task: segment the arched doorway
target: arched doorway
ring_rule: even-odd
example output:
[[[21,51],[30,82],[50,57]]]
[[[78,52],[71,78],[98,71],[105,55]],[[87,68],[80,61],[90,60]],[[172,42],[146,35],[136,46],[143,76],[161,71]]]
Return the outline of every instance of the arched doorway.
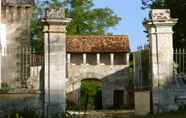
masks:
[[[86,110],[101,110],[102,108],[102,93],[101,89],[102,85],[102,81],[98,79],[94,78],[86,78],[88,79],[84,79],[81,81],[81,85],[80,89],[81,93],[80,98],[81,109]]]

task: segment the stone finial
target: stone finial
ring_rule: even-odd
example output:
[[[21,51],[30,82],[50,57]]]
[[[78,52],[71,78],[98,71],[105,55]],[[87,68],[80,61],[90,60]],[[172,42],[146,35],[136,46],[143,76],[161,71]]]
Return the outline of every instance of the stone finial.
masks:
[[[177,23],[178,19],[176,18],[172,18],[170,14],[170,10],[168,9],[153,9],[151,11],[150,10],[149,19],[145,19],[144,24],[144,25],[146,29],[151,28],[152,28],[153,25],[160,26],[160,25],[163,26],[161,25],[166,26],[173,26]]]
[[[170,10],[168,9],[153,9],[151,12],[150,17],[151,15],[152,20],[166,20],[171,19],[170,14]]]
[[[65,11],[63,7],[51,7],[47,9],[46,12],[46,18],[49,19],[64,19],[65,17]]]

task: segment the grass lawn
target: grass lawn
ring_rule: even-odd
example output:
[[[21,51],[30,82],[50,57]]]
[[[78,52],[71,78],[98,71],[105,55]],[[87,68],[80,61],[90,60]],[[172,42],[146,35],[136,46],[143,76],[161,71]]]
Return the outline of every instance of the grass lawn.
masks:
[[[180,112],[182,111],[178,112],[164,113],[155,115],[151,115],[143,116],[144,117],[140,116],[136,116],[135,118],[186,118],[186,111]]]

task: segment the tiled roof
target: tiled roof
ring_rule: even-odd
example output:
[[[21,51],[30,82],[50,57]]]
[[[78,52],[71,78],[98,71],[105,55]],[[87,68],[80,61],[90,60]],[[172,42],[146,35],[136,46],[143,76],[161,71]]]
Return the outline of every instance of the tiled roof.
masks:
[[[5,5],[34,5],[35,1],[36,0],[2,0],[2,4]]]
[[[128,52],[129,50],[129,45],[128,36],[124,35],[120,35],[116,36],[67,36],[67,52],[72,53],[81,53],[83,52],[88,53],[99,53],[116,52]]]

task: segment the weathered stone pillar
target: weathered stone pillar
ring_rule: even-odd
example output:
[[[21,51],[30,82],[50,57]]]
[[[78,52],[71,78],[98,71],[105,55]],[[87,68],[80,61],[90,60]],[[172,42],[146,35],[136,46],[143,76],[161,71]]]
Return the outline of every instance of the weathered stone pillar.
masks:
[[[83,64],[87,64],[87,56],[85,52],[83,55]]]
[[[173,76],[173,34],[172,27],[176,24],[177,20],[170,17],[170,10],[166,9],[153,9],[150,15],[151,15],[150,19],[145,22],[145,25],[147,29],[149,38],[150,51],[151,55],[152,79],[152,94],[153,108],[153,112],[158,112],[169,111],[173,104],[174,104],[174,100],[171,97],[170,92],[169,94],[170,83]]]
[[[65,91],[64,91],[66,76],[66,26],[70,21],[70,19],[65,18],[64,13],[64,8],[50,8],[46,10],[46,17],[42,20],[43,24],[44,39],[45,63],[44,73],[45,89],[45,108],[46,114],[49,118],[51,114],[53,114],[60,113],[65,111],[65,105],[66,107],[65,98]]]
[[[114,65],[114,54],[112,52],[110,55],[110,61],[111,65]]]
[[[71,62],[71,54],[69,54],[71,53],[67,54],[67,61],[69,65]]]
[[[97,60],[97,65],[100,65],[100,53],[98,53],[96,54]]]
[[[130,62],[129,59],[130,61],[129,56],[130,54],[128,52],[126,55],[126,65],[130,65]]]

